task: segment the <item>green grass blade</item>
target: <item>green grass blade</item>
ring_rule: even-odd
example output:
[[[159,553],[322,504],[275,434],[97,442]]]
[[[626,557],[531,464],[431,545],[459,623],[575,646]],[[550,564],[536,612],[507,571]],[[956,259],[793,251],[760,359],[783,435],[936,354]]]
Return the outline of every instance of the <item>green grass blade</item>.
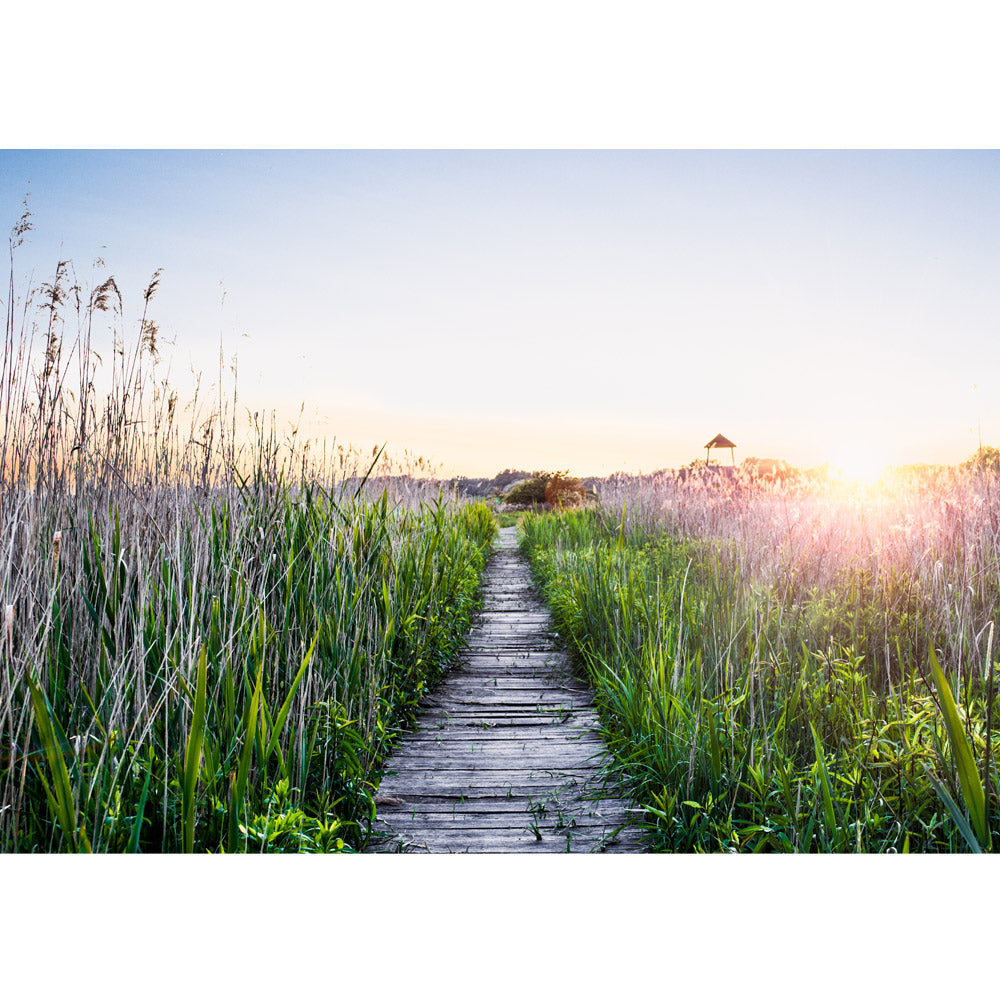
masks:
[[[814,725],[810,721],[810,727],[813,737],[817,764],[821,777],[821,786],[825,821],[828,834],[832,837],[837,830],[837,822],[831,787],[821,742]]]
[[[47,782],[43,781],[49,803],[73,850],[90,853],[91,848],[85,832],[79,823],[69,773],[61,747],[60,733],[47,698],[34,677],[28,674],[26,678],[34,707],[36,725],[52,778],[51,791]]]
[[[308,666],[311,660],[322,629],[318,629],[310,646],[303,659],[286,697],[273,724],[265,752],[265,761],[269,760],[277,745],[284,728],[292,703],[294,696]]]
[[[196,814],[196,786],[201,764],[204,735],[207,677],[207,652],[203,645],[197,667],[197,684],[192,722],[186,747],[183,792],[183,815],[184,819],[183,840],[183,853],[192,853],[194,848],[194,833]]]
[[[984,788],[949,685],[936,657],[935,650],[930,649],[930,670],[937,692],[965,805],[968,810],[972,828],[981,846],[989,852],[991,846],[991,837],[987,815]]]
[[[715,715],[714,705],[709,702],[707,713],[708,717],[710,741],[711,764],[714,781],[717,783],[721,781],[722,773],[721,748],[719,740]]]
[[[354,495],[355,499],[359,497],[365,485],[387,445],[386,441],[378,450],[373,459],[368,469],[361,480]]]
[[[147,798],[151,779],[151,771],[147,770],[143,788],[138,802],[136,816],[132,828],[127,849],[127,853],[138,853],[139,843]]]
[[[949,793],[943,783],[936,778],[926,765],[924,765],[925,772],[948,811],[966,842],[974,853],[982,853],[982,848],[966,818],[961,809]]]
[[[229,841],[228,850],[232,853],[239,849],[239,814],[244,799],[256,735],[262,691],[264,657],[261,653],[254,690],[246,714],[244,724],[244,738],[236,780],[232,788],[232,798],[230,806],[229,827]]]

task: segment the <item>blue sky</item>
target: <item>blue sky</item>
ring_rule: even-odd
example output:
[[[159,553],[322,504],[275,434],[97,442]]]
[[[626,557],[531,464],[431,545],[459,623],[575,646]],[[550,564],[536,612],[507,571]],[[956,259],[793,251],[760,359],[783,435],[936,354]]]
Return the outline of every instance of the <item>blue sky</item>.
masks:
[[[565,468],[584,474],[676,466],[699,456],[701,445],[720,430],[738,443],[737,456],[771,456],[809,465],[869,452],[886,461],[957,461],[972,451],[980,418],[985,440],[1000,443],[999,350],[1000,156],[992,152],[725,152],[2,151],[0,155],[0,201],[12,226],[27,189],[35,228],[16,260],[17,273],[48,281],[58,258],[70,256],[84,279],[97,255],[116,276],[133,319],[152,270],[165,269],[152,312],[174,347],[173,378],[183,391],[191,364],[213,382],[220,335],[227,355],[239,352],[241,402],[291,420],[305,404],[304,431],[366,446],[388,440],[390,450],[427,456],[455,473],[491,474],[503,466]]]

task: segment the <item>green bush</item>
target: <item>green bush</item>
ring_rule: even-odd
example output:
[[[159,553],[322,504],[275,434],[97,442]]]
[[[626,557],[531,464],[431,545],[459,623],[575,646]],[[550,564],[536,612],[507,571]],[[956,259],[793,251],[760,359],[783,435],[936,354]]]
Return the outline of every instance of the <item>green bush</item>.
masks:
[[[596,499],[596,495],[586,489],[581,479],[570,476],[569,471],[553,472],[535,472],[529,477],[513,484],[511,488],[502,498],[504,503],[519,505],[533,505],[546,504],[553,507],[574,506],[584,503],[589,499]]]
[[[546,499],[546,487],[551,477],[550,473],[543,473],[515,484],[503,497],[505,503],[523,505],[544,503]]]
[[[545,485],[545,500],[549,505],[558,507],[567,506],[574,506],[584,503],[587,498],[587,491],[580,479],[570,476],[568,472],[558,472],[551,475]]]
[[[987,445],[976,452],[960,465],[962,469],[974,471],[1000,471],[1000,449]]]

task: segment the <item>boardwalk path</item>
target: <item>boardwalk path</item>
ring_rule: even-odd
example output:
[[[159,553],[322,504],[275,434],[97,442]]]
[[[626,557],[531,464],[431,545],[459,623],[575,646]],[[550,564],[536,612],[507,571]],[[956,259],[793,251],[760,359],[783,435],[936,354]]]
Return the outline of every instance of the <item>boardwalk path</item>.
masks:
[[[378,815],[374,851],[530,853],[579,852],[635,852],[641,850],[638,832],[633,828],[614,833],[631,819],[623,801],[599,798],[602,743],[596,732],[597,719],[588,687],[574,675],[569,655],[560,646],[547,608],[534,590],[526,561],[517,550],[516,528],[504,528],[483,580],[484,607],[469,637],[469,648],[458,664],[428,698],[416,731],[405,736],[390,760],[376,800]]]

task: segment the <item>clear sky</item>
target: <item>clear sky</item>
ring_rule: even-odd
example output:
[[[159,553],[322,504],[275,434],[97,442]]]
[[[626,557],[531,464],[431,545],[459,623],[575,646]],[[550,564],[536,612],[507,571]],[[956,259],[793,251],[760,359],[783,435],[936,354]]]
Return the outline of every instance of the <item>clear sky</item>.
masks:
[[[448,472],[490,476],[502,467],[567,468],[580,475],[674,467],[704,455],[702,445],[719,431],[737,442],[736,457],[778,457],[806,466],[865,453],[885,462],[958,461],[975,450],[980,419],[984,442],[1000,444],[1000,153],[974,151],[314,152],[1,151],[0,190],[8,229],[16,220],[27,189],[35,228],[16,258],[16,274],[49,281],[57,259],[70,256],[84,279],[98,255],[117,278],[133,321],[151,272],[164,268],[153,314],[173,348],[174,379],[183,390],[192,364],[214,382],[220,335],[227,355],[238,352],[241,404],[293,420],[305,404],[304,431],[369,448],[374,442],[435,460]]]

